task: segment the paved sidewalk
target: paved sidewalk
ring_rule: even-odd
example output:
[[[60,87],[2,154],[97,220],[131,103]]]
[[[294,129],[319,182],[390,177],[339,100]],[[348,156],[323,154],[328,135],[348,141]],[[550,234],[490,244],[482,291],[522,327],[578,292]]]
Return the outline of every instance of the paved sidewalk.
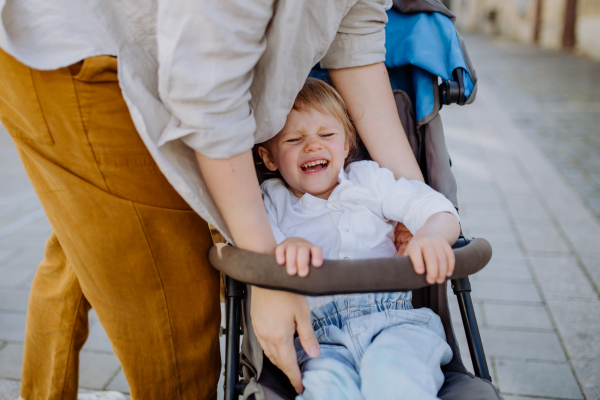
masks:
[[[466,42],[481,78],[478,98],[474,105],[445,107],[442,112],[454,170],[458,180],[462,223],[466,234],[488,238],[495,249],[491,265],[471,278],[476,311],[493,380],[507,399],[600,399],[600,298],[600,221],[594,209],[594,196],[599,188],[591,183],[600,172],[599,128],[594,123],[600,121],[600,96],[593,91],[599,87],[600,65],[562,54],[549,53],[521,45],[468,36]],[[43,245],[51,229],[21,166],[9,136],[3,130],[0,134],[0,400],[17,398],[19,384],[27,299],[30,283],[43,251]],[[81,355],[81,387],[88,389],[113,389],[128,392],[128,387],[109,342],[96,318],[92,315],[90,336]],[[455,328],[467,365],[469,357],[461,321],[454,295],[450,295]],[[561,71],[572,66],[584,82],[571,87]],[[554,97],[549,97],[554,86],[558,88]],[[573,170],[581,171],[582,177],[575,176]]]

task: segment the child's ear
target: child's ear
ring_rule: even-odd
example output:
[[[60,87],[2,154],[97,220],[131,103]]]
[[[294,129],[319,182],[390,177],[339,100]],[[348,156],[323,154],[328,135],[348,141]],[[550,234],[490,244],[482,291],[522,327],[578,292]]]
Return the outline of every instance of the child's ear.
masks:
[[[265,146],[261,145],[260,145],[257,150],[259,155],[268,169],[273,172],[277,170],[278,169],[270,153]]]

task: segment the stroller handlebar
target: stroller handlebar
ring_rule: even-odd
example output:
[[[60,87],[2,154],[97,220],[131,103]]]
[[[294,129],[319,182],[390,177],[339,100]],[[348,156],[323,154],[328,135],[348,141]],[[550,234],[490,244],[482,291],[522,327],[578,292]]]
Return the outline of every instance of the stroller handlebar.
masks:
[[[254,253],[221,243],[212,246],[209,255],[209,260],[213,267],[232,278],[245,283],[264,288],[287,291],[311,296],[350,293],[390,292],[415,290],[429,285],[425,279],[425,275],[420,275],[415,272],[409,257],[403,256],[374,259],[346,260],[325,260],[323,266],[319,268],[311,267],[308,277],[289,276],[286,272],[285,267],[277,264],[274,255]],[[468,245],[453,250],[456,258],[456,266],[453,274],[449,279],[462,278],[480,271],[491,260],[492,248],[488,241],[481,238],[475,238]]]

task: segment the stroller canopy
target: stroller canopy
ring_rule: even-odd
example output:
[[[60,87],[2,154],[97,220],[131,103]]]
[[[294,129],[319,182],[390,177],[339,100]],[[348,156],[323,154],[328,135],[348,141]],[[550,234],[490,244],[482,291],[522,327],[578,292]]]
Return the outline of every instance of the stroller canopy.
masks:
[[[435,91],[437,91],[437,76],[445,81],[453,79],[452,73],[457,68],[462,68],[465,94],[468,103],[473,101],[476,78],[472,78],[472,73],[464,56],[459,37],[456,31],[452,20],[445,15],[437,12],[404,14],[392,8],[388,13],[389,20],[386,26],[386,59],[385,64],[389,71],[392,88],[404,90],[410,97],[415,107],[416,118],[419,125],[433,113],[437,113],[435,106]]]

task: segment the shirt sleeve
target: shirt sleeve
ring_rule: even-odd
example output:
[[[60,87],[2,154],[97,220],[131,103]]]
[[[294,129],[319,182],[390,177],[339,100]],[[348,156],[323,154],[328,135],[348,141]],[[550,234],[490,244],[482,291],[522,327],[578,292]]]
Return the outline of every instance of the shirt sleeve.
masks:
[[[263,190],[262,193],[263,197],[263,201],[267,212],[267,216],[277,244],[282,243],[286,238],[286,237],[278,226],[278,222],[276,209],[268,193]]]
[[[211,158],[228,158],[252,148],[256,123],[249,102],[251,97],[250,88],[253,78],[253,70],[266,48],[265,30],[273,14],[273,0],[230,0],[226,5],[220,0],[189,1],[185,0],[158,0],[157,32],[158,58],[159,65],[158,74],[159,97],[174,116],[159,139],[158,145],[181,138],[190,147]]]
[[[408,180],[401,178],[390,185],[388,190],[382,189],[383,196],[382,207],[383,216],[390,220],[401,222],[408,228],[411,233],[416,233],[420,228],[424,226],[428,218],[437,213],[442,212],[447,212],[452,214],[459,220],[458,213],[450,201],[445,196],[429,187],[427,184],[417,180]],[[382,174],[384,179],[380,179],[380,184],[389,185],[389,177],[394,175],[390,174]]]
[[[351,7],[339,26],[338,31],[324,58],[320,62],[323,69],[336,69],[368,65],[385,61],[385,25],[388,20],[386,12],[392,5],[392,0],[360,0]]]

